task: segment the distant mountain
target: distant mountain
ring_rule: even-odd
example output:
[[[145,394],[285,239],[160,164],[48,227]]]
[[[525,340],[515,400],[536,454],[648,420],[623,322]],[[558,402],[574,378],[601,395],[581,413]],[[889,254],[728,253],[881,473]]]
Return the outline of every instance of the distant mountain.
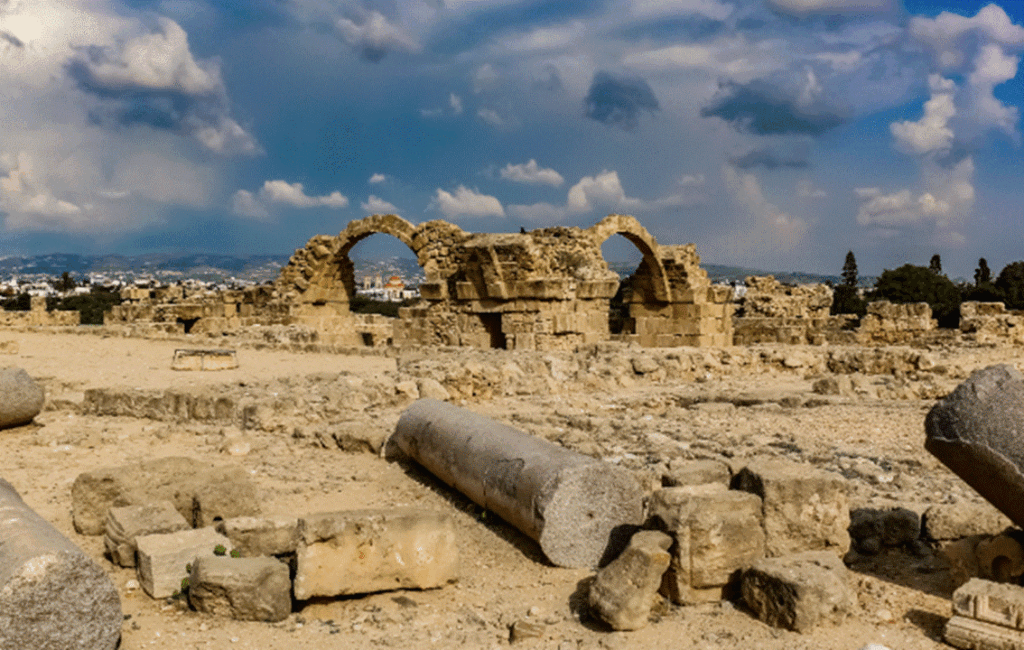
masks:
[[[146,276],[169,282],[186,279],[220,282],[233,277],[251,283],[259,283],[275,280],[290,257],[286,255],[262,255],[236,256],[211,253],[123,255],[82,255],[60,253],[27,257],[8,256],[0,258],[0,278],[16,275],[32,275],[58,277],[66,271],[76,278],[92,273],[101,273],[127,280]],[[376,259],[352,258],[357,284],[367,277],[373,280],[378,274],[384,280],[393,275],[401,277],[407,285],[416,285],[424,281],[424,273],[414,257],[389,257]],[[712,282],[742,281],[750,275],[771,275],[784,284],[826,283],[840,284],[840,276],[824,275],[794,271],[772,271],[713,264],[702,264]],[[638,265],[634,262],[608,261],[609,268],[623,278],[632,274]],[[862,275],[860,285],[871,286],[876,278]]]

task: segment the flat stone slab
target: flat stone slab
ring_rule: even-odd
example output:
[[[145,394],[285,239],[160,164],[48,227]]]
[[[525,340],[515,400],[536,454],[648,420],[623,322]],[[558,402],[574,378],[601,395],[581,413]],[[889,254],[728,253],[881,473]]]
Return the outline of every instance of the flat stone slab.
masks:
[[[243,557],[253,557],[290,554],[297,550],[299,543],[298,519],[283,517],[236,517],[223,520],[216,525],[217,530],[229,538],[234,548]]]
[[[189,524],[170,501],[161,501],[151,504],[110,508],[106,522],[104,540],[105,547],[114,564],[124,567],[136,567],[137,537],[155,534],[163,534],[192,529]]]
[[[1016,650],[1024,647],[1024,632],[974,619],[955,615],[947,621],[944,632],[944,640],[952,646],[966,650]]]
[[[171,369],[181,371],[206,371],[225,370],[238,368],[238,363],[236,351],[231,349],[177,349],[174,353]]]
[[[995,365],[973,373],[948,396],[936,404],[927,415],[925,423],[926,435],[925,448],[993,505],[1005,514],[1018,526],[1024,527],[1024,378],[1013,366]]]
[[[296,570],[293,585],[295,599],[305,600],[315,596],[331,596],[376,592],[397,589],[425,589],[443,586],[457,579],[459,558],[454,523],[448,514],[409,508],[322,513],[302,517],[299,521],[300,543],[296,553]]]
[[[954,592],[952,599],[953,614],[1017,630],[1024,631],[1024,587],[1010,584],[1003,584],[977,578],[973,578]]]
[[[137,538],[138,558],[137,574],[141,585],[147,594],[156,599],[168,597],[181,590],[181,581],[189,575],[186,567],[202,556],[214,557],[216,546],[224,546],[226,551],[230,551],[230,540],[216,532],[214,528],[209,527],[173,533],[149,535]]]

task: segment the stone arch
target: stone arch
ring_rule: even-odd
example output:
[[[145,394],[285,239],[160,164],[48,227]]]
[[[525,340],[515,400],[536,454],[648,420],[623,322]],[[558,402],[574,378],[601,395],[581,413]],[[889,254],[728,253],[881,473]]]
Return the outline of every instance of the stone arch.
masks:
[[[648,300],[666,303],[672,298],[666,271],[660,257],[660,247],[656,240],[634,217],[627,215],[611,214],[587,230],[600,248],[608,238],[617,234],[622,235],[639,249],[643,257],[636,275],[644,275],[646,290]]]

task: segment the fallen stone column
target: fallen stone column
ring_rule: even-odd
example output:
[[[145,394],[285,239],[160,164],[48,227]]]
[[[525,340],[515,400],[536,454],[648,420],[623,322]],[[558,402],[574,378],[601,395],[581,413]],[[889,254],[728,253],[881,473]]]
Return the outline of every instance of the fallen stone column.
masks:
[[[121,635],[122,613],[117,590],[105,571],[51,525],[26,505],[14,488],[6,480],[0,479],[0,648],[31,648],[35,650],[66,650],[70,648],[86,648],[98,650],[114,650]]]
[[[1020,527],[1024,525],[1024,379],[1016,369],[1007,365],[997,365],[973,373],[970,377],[931,409],[926,418],[926,449]]]
[[[552,564],[567,567],[594,567],[612,560],[628,542],[636,527],[642,523],[644,492],[631,472],[572,451],[477,414],[434,400],[420,400],[404,410],[391,441],[402,451],[481,506],[493,512],[539,543],[542,550]]]

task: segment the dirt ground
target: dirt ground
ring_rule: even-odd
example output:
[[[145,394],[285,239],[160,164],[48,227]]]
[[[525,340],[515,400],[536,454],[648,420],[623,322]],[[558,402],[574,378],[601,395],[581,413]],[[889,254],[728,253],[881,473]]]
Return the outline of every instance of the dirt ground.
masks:
[[[494,517],[482,517],[478,508],[419,469],[365,452],[348,452],[286,426],[246,429],[231,424],[86,415],[76,406],[88,388],[212,390],[216,387],[286,385],[297,378],[343,376],[371,379],[395,374],[395,359],[388,355],[347,355],[238,347],[239,369],[214,372],[176,372],[169,369],[173,350],[182,347],[220,347],[225,344],[103,336],[100,330],[90,334],[1,331],[0,341],[18,341],[18,353],[0,356],[0,366],[21,366],[48,389],[48,405],[33,424],[1,432],[5,449],[0,474],[16,487],[27,503],[107,569],[120,591],[125,616],[122,649],[258,648],[262,650],[383,647],[417,649],[432,647],[500,648],[510,645],[510,628],[532,622],[535,636],[514,643],[523,648],[678,648],[859,649],[871,642],[902,650],[942,648],[941,631],[950,610],[951,584],[946,566],[935,553],[892,550],[850,564],[859,606],[843,626],[824,626],[802,635],[770,628],[753,618],[740,603],[726,602],[692,607],[660,606],[644,630],[612,633],[590,617],[585,608],[585,585],[592,571],[550,567],[534,543]],[[189,611],[178,603],[151,599],[136,586],[134,570],[115,567],[104,557],[101,538],[76,535],[71,520],[70,484],[83,471],[163,456],[185,456],[244,466],[251,472],[267,515],[405,505],[449,511],[456,518],[462,567],[459,582],[439,590],[394,592],[296,603],[292,616],[278,624],[239,622]],[[737,468],[754,456],[784,457],[839,472],[849,479],[851,507],[905,506],[920,512],[931,503],[981,502],[980,498],[925,451],[923,421],[932,400],[885,401],[866,397],[787,401],[783,396],[812,396],[812,377],[784,373],[710,376],[699,382],[643,383],[613,390],[506,396],[466,403],[465,407],[630,468],[653,486],[671,458],[719,458]],[[1024,349],[975,347],[932,351],[945,363],[970,371],[995,363],[1024,364]],[[384,434],[394,429],[402,404],[349,413],[348,420]],[[699,396],[758,393],[779,397],[745,405],[724,400],[700,402]],[[230,443],[242,439],[249,452],[232,454]]]

